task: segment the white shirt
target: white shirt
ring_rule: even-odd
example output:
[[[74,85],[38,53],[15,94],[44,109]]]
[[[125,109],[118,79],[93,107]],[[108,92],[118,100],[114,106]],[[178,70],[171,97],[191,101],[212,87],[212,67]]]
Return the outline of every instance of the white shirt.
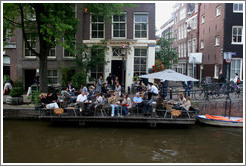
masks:
[[[103,100],[102,96],[100,96],[96,98],[96,101],[99,103],[101,103]]]
[[[158,94],[158,90],[156,86],[152,85],[150,91],[151,92],[155,94]]]
[[[83,102],[87,100],[87,96],[85,94],[83,97],[81,93],[79,96],[78,94],[77,101],[78,102]]]
[[[238,76],[235,76],[234,81],[233,79],[234,84],[237,84]]]

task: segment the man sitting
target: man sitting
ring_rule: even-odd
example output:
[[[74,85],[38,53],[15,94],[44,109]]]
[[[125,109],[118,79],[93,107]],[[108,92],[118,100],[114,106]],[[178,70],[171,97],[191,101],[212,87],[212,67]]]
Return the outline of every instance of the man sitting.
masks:
[[[149,101],[152,97],[152,95],[157,96],[159,93],[157,88],[154,84],[153,86],[153,83],[149,83],[151,87],[149,92],[148,93],[148,99]]]
[[[80,112],[81,111],[85,109],[84,104],[84,103],[87,99],[87,96],[86,96],[84,91],[83,90],[79,96],[78,94],[77,100],[77,102],[76,100],[78,107],[80,108]]]
[[[68,87],[65,87],[62,91],[62,92],[64,99],[67,99],[69,104],[70,103],[71,103],[76,101],[77,97],[78,96],[72,96],[69,92]]]
[[[141,98],[139,93],[136,93],[136,98],[135,96],[133,100],[134,104],[135,104],[139,107],[143,107],[143,110],[144,116],[150,116],[150,105],[147,103]]]

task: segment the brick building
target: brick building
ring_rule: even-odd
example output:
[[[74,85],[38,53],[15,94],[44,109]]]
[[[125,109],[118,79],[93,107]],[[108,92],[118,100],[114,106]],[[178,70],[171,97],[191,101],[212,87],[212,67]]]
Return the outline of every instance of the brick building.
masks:
[[[112,16],[112,23],[114,24],[107,23],[95,17],[89,13],[81,12],[76,11],[83,11],[83,4],[75,4],[75,10],[76,16],[80,21],[76,36],[76,42],[83,42],[90,46],[94,44],[100,44],[102,40],[106,42],[108,49],[106,52],[106,59],[109,63],[104,66],[98,66],[90,71],[89,76],[94,79],[97,79],[99,75],[103,75],[104,80],[111,73],[118,76],[121,84],[122,78],[126,88],[132,84],[132,79],[134,75],[139,75],[146,74],[149,68],[151,68],[155,61],[155,3],[137,3],[138,7],[129,8],[125,8],[123,16]],[[17,37],[11,39],[11,43],[16,46],[13,48],[8,48],[8,44],[6,47],[6,56],[10,56],[10,73],[12,80],[18,77],[22,78],[26,90],[33,82],[33,80],[38,73],[39,63],[39,59],[33,55],[24,45],[21,29],[16,29],[15,33]],[[65,67],[71,67],[75,66],[74,57],[61,46],[57,46],[51,50],[48,59],[48,84],[54,86],[60,86],[61,78],[61,69]],[[127,48],[123,63],[120,51],[122,44],[125,44]],[[29,41],[34,49],[38,51],[39,50],[37,42],[29,38]],[[124,68],[124,77],[122,71]]]
[[[174,21],[173,32],[173,37],[175,38],[174,47],[179,51],[179,63],[173,65],[173,69],[183,74],[186,74],[192,76],[192,64],[187,63],[191,52],[192,53],[196,53],[198,52],[202,53],[202,64],[195,65],[195,78],[201,79],[208,76],[217,81],[219,77],[219,71],[222,71],[226,77],[226,72],[227,66],[223,58],[223,52],[233,52],[237,54],[232,57],[232,61],[230,65],[229,76],[231,80],[234,76],[234,73],[238,73],[240,78],[243,79],[243,67],[242,63],[243,57],[243,3],[185,3],[187,4],[178,3],[173,6],[174,10],[173,17]],[[163,28],[163,32],[165,32],[166,28]]]

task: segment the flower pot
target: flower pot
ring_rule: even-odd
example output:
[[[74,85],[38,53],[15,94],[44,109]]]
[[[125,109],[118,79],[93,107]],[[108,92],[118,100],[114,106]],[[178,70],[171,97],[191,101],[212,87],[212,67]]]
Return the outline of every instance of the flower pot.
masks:
[[[18,97],[14,97],[8,96],[6,99],[6,104],[14,105],[18,105],[23,103],[23,96]]]

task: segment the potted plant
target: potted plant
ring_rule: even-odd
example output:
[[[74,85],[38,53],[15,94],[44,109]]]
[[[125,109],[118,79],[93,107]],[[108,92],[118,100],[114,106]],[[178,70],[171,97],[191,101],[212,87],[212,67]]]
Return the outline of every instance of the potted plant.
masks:
[[[15,105],[22,104],[23,102],[23,95],[22,97],[23,92],[23,88],[21,87],[13,87],[10,93],[10,97],[9,95],[6,99],[6,103],[8,104]]]
[[[137,76],[133,76],[133,80],[136,84],[138,80],[139,80]]]

